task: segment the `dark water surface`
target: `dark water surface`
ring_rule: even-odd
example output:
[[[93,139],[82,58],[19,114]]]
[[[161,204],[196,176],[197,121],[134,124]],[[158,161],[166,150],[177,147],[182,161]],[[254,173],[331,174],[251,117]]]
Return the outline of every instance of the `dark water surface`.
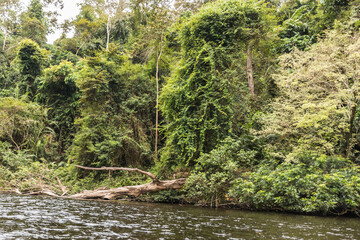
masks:
[[[0,239],[146,239],[328,239],[360,239],[360,218],[330,217],[320,217],[273,213],[253,212],[234,210],[219,210],[197,207],[161,204],[87,201],[26,196],[10,195],[0,195]]]

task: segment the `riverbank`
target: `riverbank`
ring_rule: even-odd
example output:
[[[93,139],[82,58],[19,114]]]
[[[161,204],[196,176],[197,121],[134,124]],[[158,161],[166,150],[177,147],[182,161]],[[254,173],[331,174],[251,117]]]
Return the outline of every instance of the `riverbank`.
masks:
[[[200,171],[192,171],[186,180],[186,184],[175,189],[150,193],[142,192],[132,192],[136,194],[123,194],[124,188],[133,190],[140,186],[144,189],[155,180],[145,175],[134,172],[107,172],[103,173],[91,172],[81,178],[80,173],[73,165],[56,166],[45,162],[32,162],[19,166],[15,169],[0,166],[0,190],[3,191],[34,195],[46,195],[58,197],[117,199],[125,195],[127,199],[151,202],[175,203],[190,204],[208,207],[233,207],[258,211],[272,211],[322,215],[359,215],[360,184],[359,169],[346,159],[322,157],[313,159],[301,159],[296,163],[292,163],[259,165],[251,171],[235,172],[237,169],[218,169],[213,173],[207,169]],[[112,197],[108,197],[113,188],[119,194]]]

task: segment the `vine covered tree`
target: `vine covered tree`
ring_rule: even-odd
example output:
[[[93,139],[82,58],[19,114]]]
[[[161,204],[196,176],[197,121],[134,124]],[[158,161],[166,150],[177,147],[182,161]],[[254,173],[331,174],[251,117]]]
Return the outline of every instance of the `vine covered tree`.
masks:
[[[40,48],[38,44],[32,40],[28,39],[24,39],[19,45],[17,55],[17,59],[20,73],[24,79],[24,83],[21,85],[25,88],[25,92],[28,92],[33,99],[37,91],[36,80],[37,76],[38,78],[42,72],[42,69],[45,62],[46,56],[47,58],[48,52],[44,49]]]
[[[170,161],[170,159],[190,165],[203,153],[208,153],[220,143],[220,141],[231,135],[232,129],[232,118],[233,110],[230,106],[232,101],[230,80],[225,77],[225,71],[232,66],[232,53],[238,51],[239,41],[246,47],[248,55],[247,68],[249,79],[250,95],[254,94],[252,71],[251,50],[252,42],[263,35],[265,18],[264,19],[265,6],[254,1],[242,1],[226,0],[213,3],[207,5],[189,19],[187,23],[182,27],[180,39],[183,51],[183,56],[179,68],[166,85],[161,96],[162,105],[161,109],[166,117],[167,123],[165,131],[167,139],[167,145],[163,153],[163,161]]]

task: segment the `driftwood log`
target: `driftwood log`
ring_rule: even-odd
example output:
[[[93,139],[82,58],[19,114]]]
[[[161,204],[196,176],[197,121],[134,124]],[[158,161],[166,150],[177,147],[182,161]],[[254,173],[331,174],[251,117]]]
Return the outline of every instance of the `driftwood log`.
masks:
[[[120,198],[124,196],[132,196],[137,197],[144,193],[153,192],[171,189],[178,189],[182,188],[186,181],[186,178],[182,178],[178,179],[160,181],[154,174],[135,168],[108,167],[94,168],[75,165],[78,169],[79,168],[86,170],[90,170],[101,171],[105,170],[114,171],[118,170],[138,172],[151,178],[152,182],[146,184],[131,186],[127,186],[111,189],[99,189],[91,191],[85,191],[81,193],[73,195],[67,196],[67,198],[84,199],[105,199],[107,200]]]

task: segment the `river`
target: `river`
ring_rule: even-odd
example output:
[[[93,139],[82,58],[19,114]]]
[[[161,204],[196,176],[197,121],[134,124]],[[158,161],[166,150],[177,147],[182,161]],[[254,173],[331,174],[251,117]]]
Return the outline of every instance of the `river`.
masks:
[[[127,239],[244,239],[325,239],[329,240],[336,239],[360,239],[360,218],[306,216],[300,215],[218,209],[213,209],[189,206],[127,202],[88,201],[54,198],[1,194],[0,199],[0,239]]]

